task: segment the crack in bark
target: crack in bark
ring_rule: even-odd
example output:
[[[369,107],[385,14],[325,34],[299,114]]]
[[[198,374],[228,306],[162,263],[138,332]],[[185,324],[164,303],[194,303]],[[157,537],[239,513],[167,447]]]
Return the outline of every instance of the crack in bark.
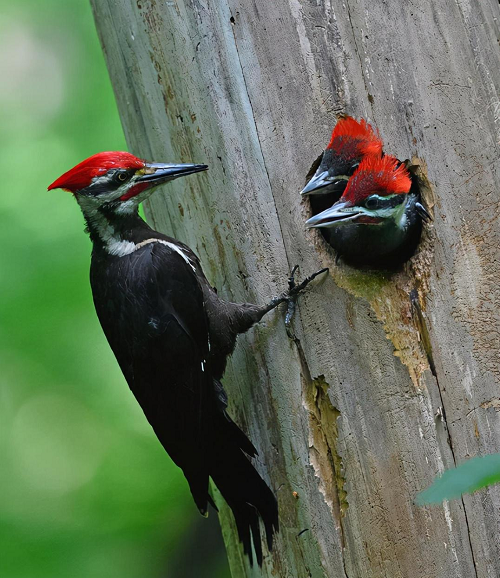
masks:
[[[412,306],[412,311],[414,314],[415,323],[420,334],[422,346],[428,359],[429,367],[434,377],[437,379],[436,370],[433,357],[431,341],[425,317],[419,302],[417,289],[413,289],[410,293],[410,299]]]
[[[441,388],[439,382],[439,378],[435,374],[435,378],[441,404],[441,418],[444,425],[446,429],[447,440],[452,456],[454,464],[456,468],[457,462],[451,434],[447,424],[446,411],[444,407],[444,403]],[[466,507],[463,496],[461,499],[463,510],[464,517],[467,528],[467,534],[470,550],[476,578],[478,577],[477,566],[471,539],[471,536]]]
[[[311,462],[316,471],[320,473],[319,477],[324,486],[320,489],[331,506],[336,520],[342,530],[342,547],[345,547],[342,524],[342,520],[348,507],[347,494],[344,488],[345,479],[342,475],[342,460],[337,451],[338,432],[337,419],[341,414],[339,410],[332,405],[327,393],[329,386],[324,376],[320,375],[312,380],[311,384],[312,388],[309,392],[309,414],[312,438],[312,444],[309,448],[315,450],[319,456],[311,455]],[[330,488],[328,482],[332,476],[334,482]],[[331,469],[333,476],[326,470]],[[332,492],[335,487],[336,491]]]
[[[414,295],[411,295],[412,303],[416,311],[419,328],[421,332],[423,346],[428,357],[430,368],[435,379],[441,405],[440,408],[440,416],[444,426],[449,447],[452,455],[454,465],[456,468],[457,462],[452,437],[448,425],[442,391],[437,373],[434,366],[431,344],[426,320],[421,310],[418,301],[418,297],[415,302],[413,301]],[[467,528],[467,535],[476,578],[478,575],[476,562],[472,543],[467,511],[463,496],[461,500],[463,508],[464,517]]]
[[[346,0],[345,3],[348,15],[348,20],[351,28],[354,44],[354,48],[360,64],[361,74],[368,100],[370,104],[370,108],[373,116],[374,111],[373,109],[374,99],[371,93],[367,84],[364,72],[362,59],[361,58],[361,54],[359,49],[356,35],[353,24],[353,20],[351,16],[351,11],[350,6],[348,0]]]
[[[298,351],[304,385],[304,405],[308,412],[310,437],[309,442],[309,461],[319,481],[318,488],[331,510],[339,533],[341,548],[341,556],[345,577],[349,578],[344,551],[346,542],[345,538],[344,517],[348,506],[347,493],[344,487],[346,482],[342,473],[343,461],[337,449],[338,435],[338,429],[337,420],[341,413],[331,402],[328,395],[329,384],[325,379],[324,374],[312,379],[304,351],[299,340],[296,336],[293,340]]]
[[[266,173],[267,180],[269,184],[269,188],[271,195],[280,232],[287,263],[287,270],[291,269],[287,248],[284,239],[283,229],[279,212],[277,208],[276,201],[273,193],[271,181],[261,144],[257,123],[246,80],[241,60],[235,31],[236,21],[231,13],[230,21],[235,48],[238,60],[239,67],[245,88],[248,103],[252,112],[252,119],[254,123],[258,146],[264,169]]]

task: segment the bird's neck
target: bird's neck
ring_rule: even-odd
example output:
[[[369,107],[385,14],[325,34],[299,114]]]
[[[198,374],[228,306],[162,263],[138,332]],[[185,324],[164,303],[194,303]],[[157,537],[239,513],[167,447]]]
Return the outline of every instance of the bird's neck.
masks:
[[[136,243],[151,235],[152,230],[139,215],[137,206],[127,207],[125,211],[119,207],[105,206],[96,206],[83,199],[79,199],[79,204],[82,210],[86,223],[86,228],[93,244],[94,251],[104,251],[111,255],[122,256],[133,251]]]
[[[392,216],[375,225],[347,223],[325,231],[328,241],[346,260],[362,264],[381,266],[385,268],[391,268],[405,260],[411,256],[419,239],[421,227],[421,220],[415,210],[415,203],[418,198],[414,195],[410,195]]]

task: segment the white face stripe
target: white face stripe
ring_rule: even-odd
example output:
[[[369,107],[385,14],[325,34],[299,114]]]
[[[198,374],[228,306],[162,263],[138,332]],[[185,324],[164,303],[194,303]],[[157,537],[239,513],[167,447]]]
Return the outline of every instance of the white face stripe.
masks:
[[[385,201],[393,198],[397,195],[395,194],[383,195],[371,194],[373,195],[369,195],[369,197],[373,197],[381,201]]]
[[[122,239],[118,237],[114,229],[106,218],[99,210],[100,204],[94,198],[78,195],[77,200],[84,214],[97,233],[106,248],[107,252],[111,255],[122,256],[129,254],[136,250],[136,244]]]
[[[96,229],[97,233],[104,244],[108,245],[111,243],[121,242],[122,240],[115,237],[115,231],[114,229],[104,215],[99,211],[100,205],[94,198],[77,195],[77,200],[85,216],[91,225]]]
[[[113,180],[113,176],[106,173],[103,175],[97,176],[92,179],[90,188],[88,189],[91,190],[93,185],[103,185],[105,189],[109,188],[108,192],[101,192],[93,198],[100,205],[109,202],[118,201],[120,197],[128,193],[129,190],[137,184],[137,175],[133,176],[118,187],[112,184]]]
[[[410,199],[410,195],[405,195],[406,198],[400,204],[393,207],[382,208],[375,210],[371,210],[361,207],[359,211],[369,216],[373,216],[385,219],[393,219],[398,228],[404,230],[408,227],[408,220],[406,214],[406,209]],[[374,197],[382,201],[394,198],[396,194],[381,196],[374,194],[369,197]]]

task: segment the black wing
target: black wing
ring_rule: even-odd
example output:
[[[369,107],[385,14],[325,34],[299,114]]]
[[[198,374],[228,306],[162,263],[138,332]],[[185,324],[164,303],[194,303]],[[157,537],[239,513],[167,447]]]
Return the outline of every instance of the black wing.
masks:
[[[124,257],[93,258],[91,276],[95,307],[104,332],[128,383],[160,441],[175,463],[183,470],[198,508],[204,514],[207,508],[210,447],[212,443],[210,425],[214,408],[214,395],[209,363],[208,325],[203,303],[202,291],[191,266],[179,253],[160,243],[151,243]]]

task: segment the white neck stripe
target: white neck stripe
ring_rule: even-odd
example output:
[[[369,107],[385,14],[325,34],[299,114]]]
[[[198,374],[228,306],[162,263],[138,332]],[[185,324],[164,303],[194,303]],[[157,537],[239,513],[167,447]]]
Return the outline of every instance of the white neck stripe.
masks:
[[[89,223],[95,230],[102,242],[108,254],[115,256],[122,257],[130,254],[151,243],[159,243],[178,253],[191,268],[196,273],[196,269],[192,261],[179,247],[172,243],[161,239],[150,238],[136,244],[130,241],[125,240],[119,237],[112,225],[100,211],[95,199],[78,196],[77,199]],[[139,196],[137,196],[128,201],[122,203],[120,212],[130,212],[135,209]]]
[[[121,257],[128,255],[136,251],[149,244],[155,243],[159,243],[166,246],[180,255],[195,273],[196,269],[191,260],[179,247],[172,243],[161,239],[149,238],[136,244],[128,241],[122,241],[108,242],[107,245],[108,253]]]

